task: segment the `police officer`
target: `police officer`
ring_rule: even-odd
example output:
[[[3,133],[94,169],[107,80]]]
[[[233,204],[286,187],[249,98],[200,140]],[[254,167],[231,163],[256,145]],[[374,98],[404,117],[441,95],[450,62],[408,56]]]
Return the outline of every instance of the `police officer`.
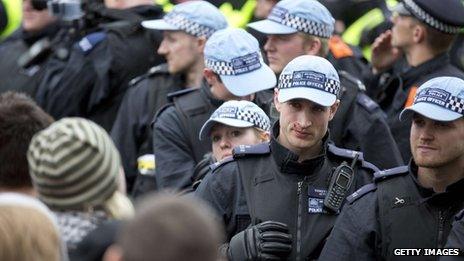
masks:
[[[156,112],[169,101],[166,94],[188,88],[199,88],[203,77],[204,63],[203,49],[206,41],[214,31],[228,27],[224,17],[217,8],[205,1],[193,1],[177,5],[161,20],[145,21],[141,24],[149,30],[158,29],[163,31],[164,37],[157,51],[166,58],[167,63],[151,68],[148,73],[133,80],[123,100],[111,132],[111,136],[121,154],[129,191],[131,191],[138,172],[144,172],[143,163],[149,154],[153,154],[152,132],[150,125]],[[196,24],[210,28],[210,31],[195,31],[179,22],[182,17],[189,20],[191,24]],[[145,179],[154,186],[153,178],[140,176],[136,186],[144,186],[140,182]],[[143,191],[133,192],[140,195]],[[140,164],[141,170],[137,169]]]
[[[38,103],[48,112],[57,119],[68,116],[78,116],[90,119],[110,131],[129,81],[135,77],[144,73],[153,66],[165,61],[153,51],[153,46],[158,46],[161,40],[161,35],[144,29],[140,23],[144,20],[159,18],[163,15],[161,8],[154,5],[152,0],[122,0],[118,1],[105,1],[105,7],[89,9],[95,5],[84,5],[89,7],[83,21],[90,23],[96,19],[86,19],[91,15],[98,17],[102,16],[105,23],[81,29],[88,34],[66,49],[67,55],[57,56],[47,65],[47,72],[40,84],[37,96]],[[70,4],[69,1],[62,1],[63,5]]]
[[[453,76],[463,78],[464,74],[454,66],[450,64],[450,59],[447,52],[460,28],[464,23],[464,7],[461,1],[457,0],[431,1],[423,0],[406,0],[395,6],[392,19],[393,25],[392,30],[387,31],[377,38],[373,45],[372,62],[373,71],[376,76],[366,83],[369,95],[375,99],[387,114],[389,126],[402,154],[403,159],[408,159],[411,155],[409,143],[410,122],[400,122],[398,116],[402,110],[412,104],[418,86],[432,78],[440,76]],[[405,57],[407,64],[403,71],[392,71],[391,68],[401,61],[400,57]]]
[[[171,96],[173,103],[158,112],[153,125],[154,130],[153,141],[156,160],[156,178],[159,188],[167,188],[182,189],[189,188],[192,184],[192,177],[194,168],[207,152],[211,151],[211,140],[199,141],[198,136],[202,125],[208,120],[210,115],[226,100],[256,100],[257,92],[272,88],[276,85],[276,78],[271,69],[264,63],[260,53],[258,42],[253,36],[241,29],[227,29],[216,32],[207,42],[204,51],[205,59],[204,81],[201,89],[192,89]]]
[[[12,34],[21,24],[22,15],[21,10],[21,5],[23,1],[21,0],[2,0],[0,3],[0,43],[6,38]]]
[[[276,74],[280,74],[284,66],[295,57],[305,54],[318,55],[324,57],[329,51],[329,39],[332,35],[334,28],[334,20],[328,10],[318,2],[313,0],[283,0],[276,5],[266,20],[249,24],[249,26],[268,35],[268,40],[264,47],[270,66]],[[377,104],[365,95],[361,89],[363,85],[357,78],[345,71],[340,70],[339,74],[342,88],[340,93],[341,105],[334,119],[330,124],[331,138],[337,146],[363,151],[366,159],[382,169],[403,165],[399,152],[384,118],[384,114]]]
[[[51,51],[51,41],[56,35],[59,28],[54,17],[50,15],[45,6],[34,6],[31,0],[24,0],[22,6],[23,19],[21,27],[1,43],[0,52],[1,61],[0,66],[0,92],[4,92],[8,90],[13,90],[27,93],[32,96],[35,95],[37,87],[44,72],[44,64],[49,58]]]
[[[233,160],[225,161],[205,177],[195,194],[210,203],[225,223],[229,242],[228,253],[230,260],[276,260],[280,258],[294,260],[316,259],[320,252],[337,216],[340,206],[331,204],[335,201],[341,204],[346,196],[371,180],[373,172],[379,169],[362,159],[362,153],[335,147],[330,141],[328,126],[329,121],[333,119],[339,105],[337,95],[340,89],[338,74],[332,65],[326,59],[315,56],[304,55],[296,58],[283,69],[275,95],[274,102],[280,114],[279,120],[274,124],[271,134],[271,141],[254,146],[240,146],[234,149]],[[333,170],[345,161],[350,165],[343,182],[340,182],[340,172]],[[338,192],[336,201],[334,195],[336,187]]]
[[[452,228],[449,234],[445,248],[457,249],[459,251],[456,253],[454,253],[448,256],[441,257],[440,260],[443,261],[452,261],[464,260],[464,218],[463,220],[464,214],[464,210],[461,210],[455,217],[455,219],[453,223]]]
[[[412,120],[410,143],[413,157],[408,165],[375,173],[373,184],[368,184],[350,196],[328,240],[321,256],[321,260],[391,260],[402,254],[395,249],[404,249],[443,248],[450,230],[453,217],[464,205],[464,197],[462,191],[464,187],[464,80],[454,77],[436,77],[420,86],[412,106],[403,110],[400,116],[401,120]],[[419,260],[436,260],[435,256],[419,256]]]

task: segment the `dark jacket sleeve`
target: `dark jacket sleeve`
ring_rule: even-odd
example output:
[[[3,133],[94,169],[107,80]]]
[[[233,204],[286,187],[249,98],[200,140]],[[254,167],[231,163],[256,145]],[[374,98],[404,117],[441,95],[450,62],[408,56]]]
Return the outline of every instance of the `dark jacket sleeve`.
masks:
[[[374,164],[380,169],[387,169],[399,166],[404,165],[399,149],[393,137],[382,110],[376,104],[376,107],[368,109],[359,104],[359,97],[354,111],[349,120],[349,132],[356,136],[355,140],[359,141],[359,150],[363,152],[365,160]]]
[[[340,261],[347,260],[376,260],[376,244],[379,233],[379,228],[376,217],[376,193],[369,193],[356,201],[352,204],[346,204],[338,218],[321,254],[319,260],[325,260],[329,261],[334,260]]]
[[[439,259],[441,260],[450,261],[456,261],[460,260],[460,261],[464,260],[464,221],[462,218],[463,214],[462,210],[461,213],[457,215],[461,217],[460,218],[454,222],[446,243],[445,248],[455,248],[459,249],[460,253],[460,256],[443,256]]]
[[[148,91],[145,85],[140,85],[129,89],[126,94],[119,109],[115,122],[111,131],[111,136],[120,154],[125,173],[129,192],[133,184],[137,175],[137,158],[144,154],[152,154],[152,151],[148,151],[144,152],[140,151],[140,147],[146,135],[147,128],[149,127],[150,120],[147,103]]]
[[[221,166],[207,174],[195,192],[195,195],[208,203],[216,212],[221,219],[220,221],[224,224],[228,241],[237,233],[248,227],[250,223],[250,219],[246,202],[245,195],[238,170],[238,166],[234,161]]]
[[[190,147],[188,141],[188,134],[183,131],[182,123],[177,111],[174,106],[171,106],[161,111],[155,118],[153,126],[153,142],[156,164],[156,177],[158,188],[165,188],[184,189],[189,188],[192,184],[191,180],[196,164]]]

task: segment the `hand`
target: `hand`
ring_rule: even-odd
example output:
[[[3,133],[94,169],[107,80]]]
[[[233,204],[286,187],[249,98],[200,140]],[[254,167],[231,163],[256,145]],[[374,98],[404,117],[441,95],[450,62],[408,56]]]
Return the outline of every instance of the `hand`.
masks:
[[[235,235],[231,240],[229,246],[228,255],[229,259],[234,261],[237,260],[279,260],[286,259],[291,252],[292,246],[292,237],[289,233],[287,225],[279,222],[271,221],[266,221],[253,226]]]
[[[387,30],[387,31],[383,33],[377,37],[372,45],[372,53],[371,62],[373,69],[374,74],[379,73],[388,69],[402,56],[402,51],[396,47],[393,47],[391,43],[392,38],[392,34],[391,30]]]

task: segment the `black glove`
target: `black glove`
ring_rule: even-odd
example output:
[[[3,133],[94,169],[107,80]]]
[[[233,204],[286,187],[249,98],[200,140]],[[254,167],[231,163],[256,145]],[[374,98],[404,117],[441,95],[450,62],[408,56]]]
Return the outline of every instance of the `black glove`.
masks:
[[[248,260],[279,260],[286,259],[290,253],[292,248],[292,236],[289,234],[287,225],[283,223],[272,221],[266,221],[253,226],[235,235],[231,240],[229,244],[228,255],[229,260],[237,261]]]

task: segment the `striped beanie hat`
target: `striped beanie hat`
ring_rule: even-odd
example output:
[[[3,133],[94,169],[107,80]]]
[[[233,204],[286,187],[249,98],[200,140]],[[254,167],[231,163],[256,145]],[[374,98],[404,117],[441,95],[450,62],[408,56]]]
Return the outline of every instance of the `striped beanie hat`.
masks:
[[[100,205],[113,195],[118,186],[118,177],[121,163],[119,154],[112,141],[104,129],[89,120],[78,118],[64,118],[54,123],[34,136],[30,144],[27,155],[31,177],[40,199],[53,209],[64,210],[72,209],[81,210]]]

